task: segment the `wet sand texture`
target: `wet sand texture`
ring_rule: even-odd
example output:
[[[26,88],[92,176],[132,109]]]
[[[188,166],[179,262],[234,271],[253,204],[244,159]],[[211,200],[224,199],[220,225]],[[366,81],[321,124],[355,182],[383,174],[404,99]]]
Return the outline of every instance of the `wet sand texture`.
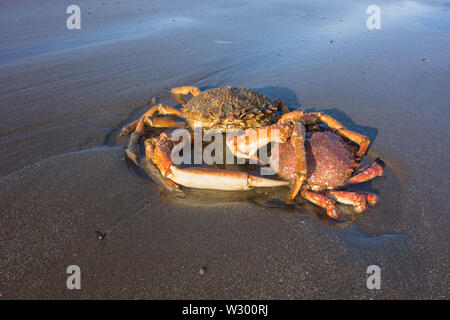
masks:
[[[374,299],[448,299],[449,275],[449,186],[450,24],[448,3],[437,1],[380,1],[382,30],[368,30],[366,25],[368,1],[325,2],[321,1],[191,1],[187,6],[185,1],[76,1],[82,11],[82,30],[67,30],[65,23],[68,1],[51,0],[44,3],[6,0],[0,4],[0,246],[0,298],[142,298],[147,299],[182,298]],[[328,113],[350,128],[372,138],[370,158],[380,157],[386,164],[385,176],[355,187],[357,191],[377,191],[381,202],[344,227],[327,224],[316,207],[302,202],[293,207],[268,208],[238,197],[227,202],[210,193],[178,200],[152,182],[141,170],[126,165],[123,148],[129,139],[117,137],[121,127],[145,112],[150,97],[157,96],[165,103],[176,105],[167,92],[167,87],[192,84],[201,88],[230,85],[253,88],[272,99],[280,97],[291,107]],[[79,265],[82,273],[82,290],[66,290],[67,265]],[[381,290],[367,290],[367,266],[378,265],[382,270]]]

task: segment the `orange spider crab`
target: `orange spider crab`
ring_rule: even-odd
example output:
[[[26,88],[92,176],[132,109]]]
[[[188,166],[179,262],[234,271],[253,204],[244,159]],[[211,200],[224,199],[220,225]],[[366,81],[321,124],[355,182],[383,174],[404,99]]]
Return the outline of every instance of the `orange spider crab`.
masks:
[[[204,131],[213,129],[222,132],[241,129],[242,133],[236,136],[227,137],[226,145],[237,158],[254,159],[259,148],[272,142],[279,146],[279,154],[271,154],[270,163],[278,168],[278,176],[284,180],[264,178],[244,172],[195,167],[183,168],[176,166],[172,160],[172,147],[180,141],[173,141],[167,134],[161,133],[158,137],[145,140],[145,154],[157,167],[170,184],[176,184],[196,188],[224,190],[244,190],[256,187],[283,186],[290,185],[290,190],[287,201],[293,201],[299,192],[304,198],[326,209],[329,217],[336,219],[338,215],[334,205],[336,201],[353,205],[356,212],[364,211],[367,203],[374,205],[377,201],[377,196],[373,194],[358,194],[354,192],[334,190],[347,184],[363,182],[382,174],[383,168],[375,162],[371,166],[358,170],[361,158],[366,152],[371,141],[365,136],[351,131],[331,117],[319,112],[307,113],[301,110],[289,111],[286,105],[279,99],[271,101],[266,97],[250,89],[228,87],[224,88],[215,88],[202,91],[195,87],[178,87],[171,90],[175,97],[182,105],[181,110],[162,104],[152,107],[138,120],[122,128],[121,136],[132,133],[126,152],[130,158],[137,159],[139,142],[146,127],[185,128],[192,130],[201,127]],[[154,117],[156,113],[182,117],[187,121],[175,121]],[[181,96],[190,94],[194,97],[187,103]],[[330,128],[326,131],[321,131],[319,123],[324,123]],[[352,142],[358,145],[358,150],[353,150]],[[276,114],[281,108],[281,115]]]

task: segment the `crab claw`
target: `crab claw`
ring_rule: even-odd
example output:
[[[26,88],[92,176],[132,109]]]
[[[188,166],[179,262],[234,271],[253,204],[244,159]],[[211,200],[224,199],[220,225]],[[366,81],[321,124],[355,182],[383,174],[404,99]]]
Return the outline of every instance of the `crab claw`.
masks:
[[[330,191],[327,195],[334,200],[344,204],[348,204],[353,206],[353,210],[357,213],[361,213],[365,211],[366,209],[366,200],[363,194],[359,194],[355,192],[347,191]]]
[[[349,179],[348,179],[347,183],[353,184],[360,183],[370,180],[377,176],[381,176],[383,173],[383,167],[380,165],[375,161],[370,166]]]
[[[334,205],[334,203],[330,202],[326,205],[327,214],[330,218],[334,219],[338,219],[338,217],[339,217],[336,209]]]
[[[214,169],[200,167],[180,168],[175,165],[171,158],[172,142],[166,134],[162,133],[158,138],[151,139],[146,141],[146,156],[151,159],[159,169],[162,175],[167,178],[178,184],[188,187],[203,189],[226,190],[248,190],[254,187],[275,187],[288,185],[289,181],[269,179],[257,176],[251,175],[245,172]]]
[[[328,216],[333,219],[338,219],[339,216],[336,209],[334,205],[335,203],[336,202],[325,195],[308,191],[304,188],[301,193],[302,197],[311,202],[321,207],[326,209],[327,213]]]
[[[139,121],[140,120],[137,120],[133,122],[123,127],[122,127],[121,131],[119,135],[119,137],[128,135],[132,133],[132,132],[136,130],[137,125]]]
[[[366,200],[369,205],[373,206],[377,204],[379,199],[377,195],[372,193],[362,193]]]

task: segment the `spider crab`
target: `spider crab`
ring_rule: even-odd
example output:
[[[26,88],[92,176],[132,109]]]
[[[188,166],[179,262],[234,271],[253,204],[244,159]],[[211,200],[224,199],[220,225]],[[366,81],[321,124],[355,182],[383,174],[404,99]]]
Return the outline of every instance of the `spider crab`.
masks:
[[[123,128],[121,135],[132,134],[126,152],[129,158],[137,159],[139,143],[143,135],[145,127],[184,128],[191,130],[201,127],[203,131],[216,130],[223,132],[230,130],[242,130],[239,135],[227,137],[226,144],[235,157],[260,160],[255,155],[259,148],[272,142],[279,147],[279,154],[272,153],[269,163],[277,168],[277,174],[282,180],[272,179],[251,175],[246,172],[194,167],[188,168],[176,167],[171,158],[171,152],[174,145],[181,141],[173,141],[167,134],[161,133],[158,137],[145,140],[145,154],[158,168],[169,184],[179,184],[187,187],[222,190],[245,190],[257,187],[291,186],[287,202],[292,202],[299,192],[302,197],[319,206],[325,208],[329,217],[337,219],[338,215],[334,205],[335,201],[352,205],[357,213],[364,211],[367,203],[373,205],[378,201],[375,194],[359,194],[355,192],[335,190],[348,184],[364,182],[382,174],[383,168],[375,162],[370,166],[359,169],[361,157],[365,154],[370,143],[368,137],[349,130],[330,116],[319,112],[306,113],[300,110],[290,111],[281,99],[271,101],[266,97],[250,89],[229,87],[209,89],[202,91],[195,87],[180,87],[170,90],[182,107],[181,111],[173,107],[160,104],[151,108],[138,119]],[[164,115],[171,115],[186,119],[184,121],[168,120],[153,116],[158,113]],[[325,124],[330,128],[324,132],[319,126],[320,122]],[[187,103],[182,96],[192,94],[193,98]],[[281,115],[276,113],[281,109]],[[353,144],[358,146],[357,151]]]

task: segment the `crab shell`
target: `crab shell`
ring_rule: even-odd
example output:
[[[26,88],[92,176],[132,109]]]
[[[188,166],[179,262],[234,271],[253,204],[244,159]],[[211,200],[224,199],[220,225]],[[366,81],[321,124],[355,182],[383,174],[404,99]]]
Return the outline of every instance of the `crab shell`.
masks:
[[[313,190],[318,190],[333,189],[343,185],[350,177],[359,165],[354,146],[349,143],[345,140],[331,131],[318,131],[314,132],[308,132],[306,136],[305,147],[307,166],[307,176],[306,183],[309,188]],[[285,179],[290,180],[295,179],[295,158],[294,149],[289,142],[279,144],[279,156],[271,155],[270,162],[273,168],[278,168],[278,174]]]
[[[201,126],[205,129],[213,128],[223,132],[227,129],[238,129],[257,128],[262,127],[275,122],[277,108],[272,103],[267,97],[250,89],[233,87],[208,89],[193,97],[182,109],[186,119],[191,128],[197,128]]]

